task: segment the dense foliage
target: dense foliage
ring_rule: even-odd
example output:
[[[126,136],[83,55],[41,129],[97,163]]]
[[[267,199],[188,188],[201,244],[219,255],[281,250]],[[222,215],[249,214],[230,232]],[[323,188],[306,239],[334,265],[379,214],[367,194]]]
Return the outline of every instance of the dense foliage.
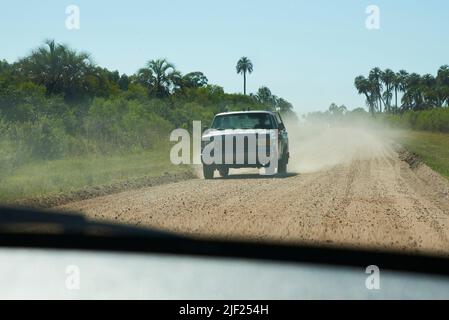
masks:
[[[389,124],[396,128],[404,128],[409,129],[426,131],[443,132],[449,133],[449,108],[435,108],[431,109],[418,111],[407,111],[400,115],[391,115],[393,114],[384,115],[384,120]]]
[[[209,124],[214,114],[224,111],[254,109],[280,110],[284,114],[294,116],[292,104],[271,94],[268,88],[262,87],[256,95],[226,94],[222,87],[208,83],[207,77],[202,72],[190,72],[184,75],[172,64],[164,59],[151,60],[133,75],[128,75],[102,68],[95,64],[89,54],[75,50],[51,40],[31,52],[31,54],[13,63],[0,60],[0,172],[17,166],[32,159],[55,159],[67,156],[80,156],[91,152],[108,153],[152,148],[161,141],[168,141],[169,131],[176,127],[190,128],[193,120],[200,120]]]
[[[396,73],[389,69],[383,71],[379,68],[375,68],[370,71],[368,77],[362,76],[356,77],[354,83],[358,93],[364,95],[366,99],[366,103],[371,113],[379,112],[394,113],[401,113],[410,110],[426,110],[434,108],[447,107],[449,104],[449,66],[445,65],[440,68],[435,76],[428,74],[422,76],[416,73],[409,73],[405,70],[401,70]],[[399,104],[398,99],[401,94],[402,96]]]

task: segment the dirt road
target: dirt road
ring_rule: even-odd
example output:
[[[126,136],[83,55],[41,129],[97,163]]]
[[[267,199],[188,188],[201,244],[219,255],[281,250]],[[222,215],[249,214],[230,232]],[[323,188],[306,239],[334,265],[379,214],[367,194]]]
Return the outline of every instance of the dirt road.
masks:
[[[82,212],[92,219],[103,219],[135,225],[155,227],[190,235],[259,240],[287,241],[406,250],[428,251],[449,254],[449,182],[422,164],[412,168],[389,143],[373,139],[369,134],[356,135],[352,132],[339,132],[347,137],[338,137],[344,145],[337,145],[332,141],[333,132],[320,138],[321,148],[314,150],[294,149],[292,157],[303,161],[292,162],[290,167],[297,172],[284,177],[269,178],[250,173],[233,175],[227,179],[204,180],[197,179],[148,188],[72,203],[59,209]],[[309,144],[316,149],[316,143]]]

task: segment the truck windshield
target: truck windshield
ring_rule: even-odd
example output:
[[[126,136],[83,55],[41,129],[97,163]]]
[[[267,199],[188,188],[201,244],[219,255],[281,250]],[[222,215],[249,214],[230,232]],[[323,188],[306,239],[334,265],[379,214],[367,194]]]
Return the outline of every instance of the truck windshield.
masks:
[[[270,115],[266,113],[243,113],[241,114],[232,114],[222,115],[216,116],[213,122],[212,127],[214,129],[222,130],[229,129],[275,129],[275,125]]]

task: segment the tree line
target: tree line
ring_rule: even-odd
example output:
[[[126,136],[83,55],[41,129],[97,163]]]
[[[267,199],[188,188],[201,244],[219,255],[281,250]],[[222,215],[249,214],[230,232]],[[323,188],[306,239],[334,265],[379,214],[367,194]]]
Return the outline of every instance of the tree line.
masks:
[[[242,110],[277,110],[285,115],[295,117],[292,105],[284,99],[272,94],[269,88],[263,86],[254,94],[227,93],[218,85],[210,84],[205,74],[199,71],[182,73],[171,63],[165,59],[152,59],[133,74],[127,75],[98,66],[89,54],[49,40],[26,56],[12,63],[0,59],[0,172],[6,172],[30,160],[41,159],[55,159],[71,156],[80,156],[90,153],[111,153],[154,148],[160,142],[167,143],[169,131],[175,128],[191,129],[192,119],[210,123],[215,113]],[[240,71],[248,75],[254,68],[246,57],[246,66],[240,64]]]
[[[370,113],[384,112],[391,114],[401,113],[412,110],[416,111],[449,106],[449,66],[445,65],[440,67],[435,76],[430,74],[420,75],[416,73],[409,73],[403,70],[396,72],[390,69],[382,70],[377,67],[372,69],[366,77],[362,75],[355,78],[354,84],[359,94],[364,95],[366,99],[366,104]]]
[[[221,87],[209,85],[207,77],[200,71],[183,74],[171,63],[164,59],[151,60],[134,74],[128,75],[97,66],[93,61],[91,55],[85,52],[79,52],[65,45],[57,43],[53,40],[47,40],[43,45],[34,50],[27,56],[14,63],[10,64],[4,60],[0,62],[0,72],[2,83],[7,82],[17,84],[31,83],[44,88],[46,97],[57,96],[63,97],[65,102],[74,104],[88,101],[95,97],[109,98],[130,90],[145,90],[149,98],[163,99],[175,95],[181,95],[190,89],[195,89],[209,87],[216,87],[219,91]],[[292,112],[293,108],[290,103],[273,95],[267,87],[261,87],[256,94],[250,94],[255,103],[261,104],[260,107],[283,112]],[[243,57],[237,62],[236,71],[244,75],[244,95],[246,95],[246,75],[254,70],[252,63],[247,57]],[[243,101],[248,101],[245,97],[241,97]]]

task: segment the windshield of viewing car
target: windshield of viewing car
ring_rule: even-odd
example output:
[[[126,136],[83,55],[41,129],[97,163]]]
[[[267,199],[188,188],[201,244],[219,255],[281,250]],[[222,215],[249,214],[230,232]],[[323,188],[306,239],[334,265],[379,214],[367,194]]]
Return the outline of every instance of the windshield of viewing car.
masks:
[[[275,125],[272,118],[269,114],[263,113],[246,113],[242,114],[222,115],[215,117],[211,128],[221,130],[230,129],[275,129]]]
[[[119,1],[57,0],[35,1],[3,1],[0,11],[0,150],[0,202],[1,206],[35,208],[59,212],[76,212],[87,220],[153,229],[209,239],[218,238],[362,248],[441,255],[449,255],[449,44],[447,40],[449,1],[380,0],[370,5],[362,1],[326,0],[304,1],[205,1]],[[21,229],[16,223],[10,229]],[[69,219],[65,224],[77,224]]]

